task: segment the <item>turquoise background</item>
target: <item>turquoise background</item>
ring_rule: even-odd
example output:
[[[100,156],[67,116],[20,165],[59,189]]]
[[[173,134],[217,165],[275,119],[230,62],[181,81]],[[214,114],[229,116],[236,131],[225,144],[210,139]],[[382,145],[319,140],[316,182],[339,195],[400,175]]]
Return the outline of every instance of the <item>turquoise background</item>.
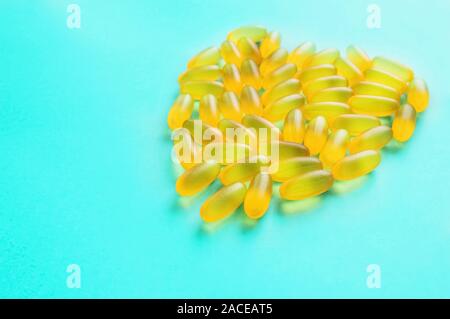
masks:
[[[450,242],[449,149],[447,141],[450,115],[449,62],[450,2],[445,0],[409,1],[375,1],[382,9],[382,29],[368,29],[366,25],[368,1],[170,1],[76,0],[81,7],[82,28],[71,30],[66,27],[68,1],[49,1],[1,0],[0,10],[0,297],[180,297],[363,297],[450,297]],[[249,222],[240,212],[220,225],[204,226],[197,213],[205,194],[194,200],[180,200],[174,191],[175,173],[170,158],[171,145],[165,117],[177,91],[177,77],[190,57],[203,48],[220,43],[230,29],[253,22],[282,33],[284,46],[290,50],[304,40],[314,40],[319,48],[336,47],[343,49],[351,42],[360,45],[372,56],[380,54],[398,59],[412,66],[418,75],[426,79],[431,91],[431,106],[421,117],[413,139],[401,148],[391,147],[383,153],[383,162],[375,173],[354,183],[337,185],[332,193],[299,205],[286,205],[275,199],[266,217],[256,224]],[[82,289],[67,289],[66,268],[72,262],[81,266]],[[381,265],[382,288],[368,290],[366,269],[369,264]]]

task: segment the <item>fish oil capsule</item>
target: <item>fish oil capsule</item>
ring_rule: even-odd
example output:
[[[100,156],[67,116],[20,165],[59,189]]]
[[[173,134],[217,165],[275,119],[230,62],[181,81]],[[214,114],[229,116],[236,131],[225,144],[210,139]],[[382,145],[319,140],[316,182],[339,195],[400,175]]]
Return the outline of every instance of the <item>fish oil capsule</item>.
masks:
[[[217,99],[214,95],[210,94],[206,94],[208,95],[203,96],[200,101],[199,112],[199,118],[203,121],[210,125],[215,126],[217,126],[218,122],[219,122],[220,116]]]
[[[393,134],[391,128],[387,126],[378,126],[373,128],[366,131],[360,135],[352,139],[349,145],[349,150],[350,154],[358,153],[362,151],[369,150],[379,150],[385,146],[392,138]]]
[[[197,67],[208,65],[217,65],[220,59],[221,58],[219,49],[216,47],[210,47],[202,51],[192,58],[188,63],[187,68],[190,69]]]
[[[238,67],[234,64],[227,64],[223,66],[224,80],[224,86],[227,91],[233,91],[239,94],[242,88],[242,83],[240,73]]]
[[[333,184],[333,178],[330,172],[323,170],[316,170],[296,177],[289,180],[283,183],[280,188],[280,196],[285,199],[290,200],[300,200],[319,195],[329,190]]]
[[[278,121],[284,119],[289,112],[293,109],[298,108],[305,104],[305,97],[301,94],[294,94],[282,98],[268,105],[264,110],[264,117],[268,119],[273,122]]]
[[[350,137],[349,133],[343,129],[339,129],[331,134],[326,143],[320,155],[320,159],[325,167],[331,167],[340,160],[345,157]]]
[[[270,175],[265,173],[258,173],[253,179],[246,194],[244,201],[244,210],[246,214],[249,218],[255,219],[259,219],[265,214],[269,207],[272,194],[272,179]]]
[[[411,68],[396,61],[383,57],[378,56],[373,59],[372,63],[372,67],[378,69],[384,70],[395,75],[401,79],[405,82],[411,81],[414,77],[414,73]]]
[[[290,111],[287,115],[284,123],[282,135],[284,141],[299,143],[303,142],[305,131],[305,123],[303,115],[301,110],[296,108]]]
[[[304,85],[303,91],[306,96],[308,99],[318,92],[324,89],[334,87],[347,87],[347,81],[344,77],[336,75],[334,76],[330,76],[317,79],[309,82]]]
[[[310,120],[320,115],[324,117],[328,120],[331,120],[340,115],[344,114],[351,113],[350,107],[346,103],[336,102],[321,102],[317,103],[312,103],[305,105],[302,109],[306,119]]]
[[[411,105],[407,104],[403,104],[399,109],[395,115],[392,126],[393,136],[397,141],[404,142],[410,139],[415,129],[416,123],[416,111]]]
[[[277,100],[289,95],[300,93],[301,85],[299,80],[292,78],[294,79],[289,79],[278,84],[271,89],[264,92],[261,97],[262,102],[266,106],[272,103]]]
[[[331,122],[331,128],[334,130],[345,129],[350,135],[355,136],[359,135],[364,132],[370,129],[381,125],[381,122],[379,118],[373,116],[358,114],[345,114],[337,117]]]
[[[313,55],[305,64],[306,65],[310,67],[325,64],[334,64],[336,60],[340,55],[339,50],[338,50],[334,48],[328,48],[330,49],[325,49]]]
[[[363,72],[368,69],[372,66],[372,62],[369,56],[360,48],[352,45],[348,47],[346,51],[348,60],[354,64],[359,70]]]
[[[287,63],[276,69],[270,73],[266,75],[263,79],[263,87],[267,90],[271,89],[272,88],[276,85],[291,78],[293,78],[297,71],[295,64],[289,63]]]
[[[254,87],[246,85],[248,86],[244,86],[241,92],[241,99],[240,97],[242,111],[247,114],[254,114],[261,115],[263,112],[263,106],[259,95],[257,90]]]
[[[304,84],[310,81],[316,80],[316,79],[334,75],[336,75],[336,68],[334,65],[330,64],[324,64],[316,66],[310,67],[309,67],[303,70],[298,77],[299,80]]]
[[[220,121],[218,125],[219,129],[225,137],[227,141],[232,141],[230,142],[245,144],[250,145],[254,145],[256,142],[256,133],[242,124],[236,121],[229,119],[224,118]]]
[[[241,75],[242,83],[245,85],[253,86],[254,88],[258,90],[261,88],[262,82],[262,78],[257,64],[251,59],[248,59],[244,60],[241,66]]]
[[[183,123],[191,117],[193,111],[194,105],[193,100],[189,94],[180,94],[172,106],[169,112],[168,117],[168,125],[171,130],[182,127]]]
[[[187,129],[193,138],[196,143],[201,144],[207,144],[211,142],[223,142],[223,135],[221,131],[217,128],[210,125],[205,122],[198,120],[188,119],[183,124],[183,128]]]
[[[237,45],[242,57],[242,59],[251,59],[255,61],[258,65],[261,63],[262,58],[258,47],[255,42],[251,39],[246,37],[242,37],[237,43]]]
[[[276,144],[276,147],[278,147],[279,159],[280,161],[285,160],[296,157],[300,157],[309,156],[310,154],[309,150],[303,144],[285,141],[278,141],[271,144]]]
[[[236,42],[242,38],[245,37],[252,39],[255,42],[259,42],[263,40],[267,35],[267,31],[265,27],[259,26],[251,25],[253,26],[243,26],[236,29],[232,31],[228,34],[227,39],[228,40]]]
[[[225,63],[231,64],[240,65],[240,64],[242,60],[242,56],[236,44],[232,41],[227,40],[222,43],[220,50],[221,55]]]
[[[414,79],[409,86],[408,95],[407,99],[409,104],[414,107],[417,112],[422,112],[428,107],[429,101],[429,93],[427,85],[425,81],[421,79]]]
[[[191,196],[196,194],[202,191],[208,187],[216,178],[220,172],[221,166],[219,163],[212,161],[208,161],[196,165],[184,172],[177,180],[176,185],[176,192],[182,196]]]
[[[202,219],[206,222],[215,222],[223,219],[229,216],[241,205],[244,200],[247,190],[244,184],[240,183],[236,183],[224,187],[207,199],[201,207],[200,211],[200,215]]]
[[[251,151],[250,146],[245,144],[239,143],[226,142],[224,143],[211,143],[205,146],[203,153],[203,160],[208,161],[213,160],[221,164],[231,164],[244,161],[251,155]]]
[[[328,133],[328,124],[324,116],[318,116],[310,121],[305,133],[304,142],[305,145],[308,149],[311,155],[315,155],[319,154],[322,149],[327,141]]]
[[[239,98],[235,92],[231,91],[226,91],[222,96],[221,100],[220,98],[219,108],[224,118],[231,119],[231,120],[240,121],[243,115],[241,112],[240,102]]]
[[[181,94],[190,94],[194,99],[199,100],[203,96],[207,94],[212,94],[219,98],[224,92],[224,87],[221,82],[213,81],[189,81],[181,84]]]
[[[312,42],[305,42],[293,50],[290,54],[288,58],[288,62],[290,63],[294,63],[297,67],[298,71],[303,69],[306,62],[314,55],[316,51],[316,47],[314,43]]]
[[[209,81],[214,81],[222,77],[222,72],[220,68],[216,65],[205,65],[207,66],[202,66],[193,68],[186,71],[180,75],[179,79],[179,83],[183,83],[184,82],[200,80]]]
[[[381,161],[381,156],[379,151],[371,150],[366,150],[343,158],[334,165],[332,169],[332,175],[335,180],[349,180],[357,178],[367,174],[371,172],[378,166]]]
[[[334,102],[347,103],[349,99],[352,95],[354,91],[350,88],[346,87],[334,87],[332,88],[324,89],[312,95],[309,101],[312,103],[325,102]]]
[[[365,81],[380,83],[390,87],[397,91],[399,95],[403,94],[406,91],[407,87],[406,83],[400,78],[393,74],[386,71],[374,68],[370,68],[372,69],[367,69],[364,73],[364,77]]]
[[[185,169],[189,169],[194,166],[201,161],[202,157],[202,151],[200,146],[194,142],[194,141],[188,130],[183,129],[179,129],[173,133],[172,138],[174,141],[174,151],[178,161],[181,166]]]
[[[399,107],[399,103],[396,100],[389,98],[377,96],[361,95],[355,95],[349,99],[349,105],[354,113],[371,115],[376,116],[388,116],[396,112]]]
[[[229,185],[238,182],[246,182],[250,180],[259,173],[264,159],[259,157],[257,158],[250,158],[247,162],[239,163],[234,163],[224,167],[219,174],[219,178],[223,185]]]
[[[280,135],[280,131],[278,127],[277,127],[272,123],[268,120],[260,116],[255,115],[251,114],[246,114],[242,119],[242,124],[251,129],[255,131],[258,142],[258,151],[262,152],[262,156],[268,153],[267,148],[268,148],[267,143],[269,141],[278,140]]]
[[[363,79],[363,74],[353,63],[346,59],[341,57],[338,57],[335,62],[335,66],[337,70],[337,74],[342,76],[346,78],[347,79],[350,86],[351,86],[357,83]]]
[[[383,84],[374,82],[362,81],[357,84],[353,86],[354,95],[365,95],[380,96],[390,98],[399,101],[400,97],[398,92],[393,88]]]
[[[307,156],[303,157],[296,157],[280,161],[278,166],[278,170],[272,174],[273,180],[279,182],[284,182],[297,176],[313,171],[321,170],[323,168],[321,161],[316,157],[312,157]]]
[[[260,51],[263,58],[267,58],[269,56],[274,52],[280,48],[281,42],[281,37],[280,33],[275,31],[276,32],[270,32],[262,41],[260,47]]]
[[[287,63],[286,62],[288,57],[288,52],[285,48],[280,48],[274,52],[269,56],[263,60],[262,61],[260,67],[261,74],[264,76],[270,73],[276,69]]]

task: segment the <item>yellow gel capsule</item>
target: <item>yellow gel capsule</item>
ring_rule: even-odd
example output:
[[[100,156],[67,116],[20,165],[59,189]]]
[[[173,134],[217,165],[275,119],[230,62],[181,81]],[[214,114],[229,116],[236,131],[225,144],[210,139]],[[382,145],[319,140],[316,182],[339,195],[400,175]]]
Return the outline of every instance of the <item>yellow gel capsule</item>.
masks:
[[[208,81],[214,81],[222,77],[222,72],[220,68],[216,65],[205,65],[207,66],[202,66],[193,68],[186,71],[180,75],[179,79],[179,83],[183,83],[184,82],[201,80]]]
[[[378,126],[373,128],[366,131],[360,135],[352,139],[349,145],[349,152],[352,154],[358,153],[362,151],[369,150],[379,150],[385,146],[392,139],[393,133],[391,128],[387,126]]]
[[[243,115],[241,111],[240,102],[239,98],[235,92],[231,91],[226,91],[222,96],[219,103],[219,108],[224,118],[231,119],[231,120],[240,121]]]
[[[372,150],[369,150],[347,156],[342,159],[335,164],[332,169],[332,175],[335,180],[349,180],[354,179],[367,174],[371,172],[378,166],[381,161],[381,156],[379,151]]]
[[[407,99],[409,104],[414,107],[417,112],[422,112],[428,107],[429,101],[429,93],[427,85],[425,81],[421,79],[414,79],[409,86],[408,95]]]
[[[248,85],[253,87],[258,90],[261,88],[262,82],[262,78],[257,64],[251,59],[247,59],[242,62],[241,69],[241,78],[244,85]]]
[[[268,57],[263,60],[262,61],[260,67],[261,74],[264,76],[270,73],[276,69],[287,63],[286,62],[288,57],[288,52],[285,48],[280,48],[274,52]]]
[[[387,58],[378,56],[373,59],[372,63],[372,67],[378,69],[384,70],[395,75],[400,78],[405,82],[409,82],[414,78],[414,74],[413,70],[409,67],[398,62]]]
[[[198,164],[187,170],[177,179],[176,186],[176,192],[182,196],[191,196],[197,194],[205,189],[215,180],[219,173],[221,168],[220,164],[214,161],[209,161]]]
[[[212,94],[208,94],[204,96],[203,96],[200,101],[199,112],[199,118],[206,123],[213,126],[217,126],[218,123],[220,118],[220,114],[219,111],[217,98],[213,95]]]
[[[236,143],[241,143],[250,145],[254,145],[256,142],[256,133],[251,130],[242,124],[236,121],[229,119],[223,119],[219,122],[218,126],[223,135],[227,141],[230,141]]]
[[[202,51],[192,58],[188,63],[187,68],[189,69],[202,66],[209,65],[217,65],[221,57],[219,49],[216,47],[211,47]]]
[[[254,157],[242,163],[234,163],[224,167],[219,174],[219,178],[223,185],[229,185],[238,182],[246,182],[252,179],[256,175],[260,172],[261,166],[263,164],[262,159]]]
[[[316,170],[296,177],[289,180],[283,183],[280,188],[280,196],[285,199],[290,200],[300,200],[319,195],[329,190],[333,184],[333,178],[330,172],[323,170]]]
[[[242,124],[249,128],[254,130],[258,139],[259,147],[267,148],[266,146],[267,142],[275,139],[278,140],[280,135],[280,131],[278,127],[277,127],[272,123],[268,120],[260,116],[251,114],[246,114],[242,119]],[[263,150],[263,155],[266,154]]]
[[[168,120],[168,125],[171,130],[182,127],[184,122],[190,118],[192,114],[194,106],[193,100],[189,94],[180,94],[172,106],[169,112],[167,122]]]
[[[335,87],[333,88],[324,89],[312,95],[309,101],[312,103],[325,102],[336,102],[347,103],[349,99],[352,95],[354,91],[350,88],[346,87]]]
[[[280,48],[281,42],[281,36],[279,32],[270,32],[262,41],[260,47],[260,51],[263,58],[267,58],[269,56],[274,52]]]
[[[221,55],[225,63],[231,64],[240,65],[240,64],[242,60],[242,56],[237,46],[234,42],[227,40],[222,43],[220,50]]]
[[[219,98],[224,92],[224,87],[221,82],[213,81],[189,81],[181,84],[181,94],[190,94],[194,99],[198,100],[202,97],[207,94],[212,94]]]
[[[246,194],[244,202],[244,210],[246,214],[249,218],[255,219],[259,219],[265,214],[269,207],[272,194],[272,180],[270,175],[265,173],[258,173],[253,179]]]
[[[399,95],[403,94],[406,91],[407,87],[406,83],[400,78],[393,74],[383,70],[373,68],[367,69],[364,73],[365,81],[380,83],[390,87],[397,91]]]
[[[338,50],[334,48],[328,48],[330,49],[325,49],[319,52],[310,57],[310,59],[304,64],[310,67],[325,64],[334,64],[336,60],[340,55],[339,50]]]
[[[242,83],[240,73],[238,67],[234,64],[226,64],[223,68],[224,86],[227,91],[233,91],[239,94],[242,88]]]
[[[299,80],[292,78],[294,79],[289,79],[278,84],[271,89],[264,92],[261,97],[262,102],[266,106],[274,102],[279,99],[292,94],[300,93],[301,85]]]
[[[326,143],[320,155],[320,159],[325,167],[331,167],[340,160],[345,157],[350,137],[349,133],[343,129],[339,129],[331,134]]]
[[[247,85],[242,89],[240,98],[242,111],[247,114],[254,114],[261,115],[263,112],[263,106],[259,95],[257,90],[253,87]]]
[[[400,97],[398,92],[393,88],[383,84],[374,82],[362,81],[357,84],[353,86],[354,95],[366,95],[379,96],[391,98],[398,101]]]
[[[319,154],[322,149],[327,141],[328,133],[328,123],[324,116],[319,116],[310,121],[305,133],[304,142],[305,146],[308,148],[310,155],[315,155]]]
[[[309,150],[303,144],[285,141],[280,141],[278,142],[271,143],[274,144],[278,147],[279,156],[279,161],[285,160],[296,157],[300,157],[309,156],[310,154]]]
[[[243,60],[246,59],[251,59],[255,61],[258,65],[261,63],[262,58],[258,47],[252,39],[245,37],[239,40],[237,44],[239,50],[241,54]]]
[[[288,62],[290,63],[294,63],[297,67],[298,71],[303,69],[306,62],[315,54],[316,48],[315,44],[312,42],[305,42],[293,50],[290,54],[288,58]]]
[[[317,79],[309,82],[304,85],[303,91],[307,98],[310,98],[318,92],[324,89],[334,87],[347,87],[347,81],[344,77],[336,75],[334,76],[330,76]]]
[[[211,143],[205,146],[203,153],[203,160],[207,161],[214,160],[221,164],[231,164],[243,161],[251,155],[251,151],[249,146],[245,144],[240,143],[224,142],[226,143]]]
[[[294,94],[282,98],[268,105],[264,110],[264,117],[273,122],[278,121],[284,119],[289,112],[293,109],[298,108],[305,104],[305,97],[301,94]]]
[[[305,105],[302,109],[306,119],[310,120],[318,116],[323,116],[329,121],[340,115],[344,114],[351,113],[350,107],[346,103],[336,102],[319,102],[317,103],[312,103]]]
[[[405,142],[411,138],[415,129],[416,123],[416,110],[412,106],[408,104],[403,104],[399,109],[395,115],[392,126],[393,135],[394,139],[401,142]]]
[[[335,62],[335,66],[337,70],[337,74],[342,76],[346,78],[347,79],[350,86],[351,86],[357,83],[362,80],[364,76],[363,74],[353,63],[346,59],[341,57],[338,57]]]
[[[227,40],[230,40],[236,42],[242,38],[245,37],[252,39],[254,42],[258,42],[263,40],[267,35],[267,31],[265,27],[254,25],[250,25],[252,26],[243,26],[236,29],[228,33]]]
[[[336,69],[334,65],[330,64],[322,64],[324,65],[312,66],[314,67],[309,67],[303,70],[298,77],[299,80],[304,84],[310,81],[329,76],[336,75]]]
[[[290,179],[303,174],[313,171],[320,170],[323,168],[320,160],[316,157],[303,156],[305,157],[296,157],[280,161],[279,163],[278,170],[274,173],[272,175],[273,180],[279,182],[284,182]]]
[[[358,114],[345,114],[337,117],[332,121],[331,126],[333,130],[345,129],[350,135],[355,136],[359,135],[364,132],[370,129],[381,125],[381,122],[379,118],[373,116]]]
[[[284,123],[282,135],[284,141],[299,143],[303,142],[305,131],[305,123],[303,115],[301,109],[293,109],[287,114]]]
[[[360,48],[352,45],[348,47],[346,51],[348,60],[354,64],[359,70],[363,72],[372,66],[372,62],[369,56]]]
[[[206,222],[215,222],[223,219],[229,216],[241,205],[244,200],[247,190],[244,184],[240,183],[236,183],[224,187],[207,199],[201,207],[200,211],[200,215],[202,219]]]
[[[388,116],[396,112],[399,107],[399,102],[393,99],[384,97],[377,96],[361,95],[355,95],[349,99],[349,104],[353,112],[359,114],[363,114],[377,116],[381,117],[384,116]]]
[[[174,138],[174,149],[179,149],[180,151],[176,153],[177,158],[179,163],[184,169],[188,169],[194,166],[200,162],[202,158],[201,156],[202,151],[200,146],[195,143],[190,133],[185,130],[180,130]],[[177,137],[183,137],[180,139]]]
[[[263,87],[267,90],[268,90],[280,83],[294,77],[297,71],[296,65],[291,63],[286,63],[265,76],[263,79]]]
[[[223,135],[221,131],[217,128],[210,125],[200,120],[188,119],[183,124],[183,128],[187,129],[193,138],[196,143],[201,144],[207,144],[211,142],[223,142]]]

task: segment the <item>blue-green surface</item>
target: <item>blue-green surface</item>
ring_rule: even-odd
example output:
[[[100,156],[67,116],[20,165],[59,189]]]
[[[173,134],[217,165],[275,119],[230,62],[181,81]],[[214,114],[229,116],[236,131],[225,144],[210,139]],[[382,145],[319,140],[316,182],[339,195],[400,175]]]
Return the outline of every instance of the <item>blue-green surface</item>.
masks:
[[[411,297],[450,297],[450,245],[449,152],[448,142],[450,111],[449,62],[450,2],[444,0],[414,1],[376,1],[382,11],[382,29],[367,29],[366,24],[368,1],[168,1],[78,0],[81,10],[81,29],[67,29],[66,24],[68,1],[49,1],[1,0],[0,10],[0,297]],[[165,117],[177,91],[177,77],[190,57],[203,48],[220,43],[230,29],[252,22],[281,32],[285,46],[290,50],[304,40],[314,40],[320,48],[335,46],[343,50],[349,43],[357,43],[373,56],[380,54],[398,59],[414,67],[417,74],[427,80],[431,91],[431,106],[421,117],[413,139],[401,149],[385,151],[379,169],[347,193],[339,195],[335,192],[309,203],[311,207],[285,207],[276,199],[265,218],[255,225],[248,222],[241,212],[217,227],[204,227],[198,215],[201,200],[190,202],[180,201],[174,190],[175,175],[170,158],[171,145]],[[81,266],[81,289],[69,289],[66,285],[66,267],[73,263]],[[368,290],[366,266],[370,264],[381,265],[382,288]]]

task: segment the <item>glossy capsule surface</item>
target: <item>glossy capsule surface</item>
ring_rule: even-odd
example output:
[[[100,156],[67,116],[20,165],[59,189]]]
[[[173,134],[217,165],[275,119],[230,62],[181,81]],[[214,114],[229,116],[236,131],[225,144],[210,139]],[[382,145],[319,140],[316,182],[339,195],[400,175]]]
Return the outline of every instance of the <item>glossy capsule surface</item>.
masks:
[[[414,78],[414,74],[413,70],[409,67],[397,61],[384,57],[378,56],[373,59],[372,63],[372,67],[379,69],[384,70],[395,75],[400,78],[405,82],[409,82]]]
[[[194,141],[188,130],[181,129],[173,132],[172,138],[174,142],[174,149],[177,159],[179,163],[184,169],[188,169],[196,165],[201,162],[202,158],[202,150],[200,146],[194,142]]]
[[[392,125],[393,136],[396,140],[401,142],[405,142],[410,139],[414,132],[416,124],[416,111],[411,105],[407,104],[402,104],[399,109],[395,115]]]
[[[277,100],[289,95],[300,93],[301,87],[300,80],[292,78],[282,82],[278,84],[269,90],[264,92],[261,97],[263,104],[267,106]]]
[[[228,33],[227,40],[230,40],[236,42],[241,38],[243,37],[247,37],[251,39],[256,42],[258,42],[264,39],[267,35],[267,29],[261,26],[255,25],[251,25],[247,26],[243,26],[236,29]]]
[[[202,66],[193,68],[186,71],[180,75],[179,79],[179,83],[183,83],[184,82],[201,80],[210,81],[214,81],[222,77],[222,70],[216,65],[205,65],[207,66]]]
[[[177,180],[176,185],[176,192],[182,196],[191,196],[197,194],[205,189],[215,180],[218,175],[220,171],[221,165],[214,161],[208,161],[196,165],[185,171]]]
[[[364,132],[374,127],[382,125],[379,118],[372,116],[360,114],[345,114],[337,117],[331,122],[331,128],[334,130],[345,129],[350,135],[355,136],[359,135]]]
[[[288,56],[288,52],[287,50],[283,48],[279,48],[274,52],[266,58],[262,60],[260,67],[261,74],[264,76],[285,64],[286,64]]]
[[[229,185],[233,183],[240,182],[246,182],[252,179],[255,175],[259,173],[262,163],[259,159],[253,158],[254,159],[249,159],[245,162],[241,163],[236,163],[230,164],[222,169],[219,175],[219,178],[223,185]]]
[[[359,95],[353,95],[349,100],[349,104],[353,112],[359,114],[364,114],[376,116],[388,116],[396,112],[399,107],[399,102],[393,99],[379,96]]]
[[[210,47],[202,51],[192,58],[188,63],[187,67],[190,69],[197,67],[208,65],[217,65],[221,57],[219,49],[216,47]]]
[[[347,103],[335,102],[319,102],[307,104],[302,107],[303,114],[308,121],[320,115],[324,117],[329,121],[340,115],[349,113],[351,112],[350,108]]]
[[[252,39],[245,37],[238,40],[237,44],[238,48],[243,60],[247,59],[251,59],[255,61],[255,63],[260,64],[262,59],[259,49],[257,45]]]
[[[335,88],[330,88],[324,89],[318,92],[311,96],[309,100],[311,103],[324,102],[336,102],[347,103],[349,99],[352,95],[353,94],[353,90],[351,88],[347,87],[333,87]]]
[[[206,123],[213,126],[217,126],[218,123],[220,118],[220,114],[218,104],[217,97],[211,94],[206,94],[208,95],[203,96],[200,101],[199,112],[199,118]]]
[[[260,51],[263,58],[265,58],[269,56],[274,52],[280,48],[281,42],[281,35],[279,32],[273,31],[268,34],[262,41],[260,47]]]
[[[193,138],[196,143],[201,144],[207,144],[211,142],[223,142],[223,135],[221,131],[217,128],[210,125],[205,122],[198,120],[188,119],[183,124],[183,128],[187,129]]]
[[[351,86],[357,83],[363,79],[363,73],[350,61],[349,60],[342,57],[338,57],[335,62],[335,66],[337,71],[337,74],[342,76],[346,78],[347,79],[350,86]]]
[[[317,170],[307,173],[306,173],[291,179],[283,183],[280,188],[280,196],[285,199],[290,200],[300,200],[319,195],[329,190],[333,184],[333,178],[330,172],[323,170]]]
[[[410,105],[414,107],[417,112],[422,112],[428,107],[429,101],[429,91],[426,82],[422,79],[415,79],[410,83],[409,87],[407,100]]]
[[[366,95],[386,97],[391,98],[398,101],[400,97],[398,92],[393,88],[383,84],[374,82],[362,81],[352,87],[354,95]]]
[[[366,150],[379,150],[385,146],[391,140],[393,135],[392,130],[390,127],[382,125],[373,128],[366,131],[360,135],[352,139],[349,145],[349,153],[354,154]]]
[[[282,136],[284,141],[292,142],[297,143],[302,143],[304,138],[305,130],[305,120],[302,111],[297,108],[290,111],[286,116],[283,127]]]
[[[259,219],[265,214],[269,207],[272,194],[272,179],[270,175],[266,173],[260,173],[255,176],[251,182],[246,194],[244,201],[244,210],[246,214],[249,218],[255,219]]]
[[[261,115],[263,112],[263,105],[258,92],[254,87],[248,85],[243,87],[240,98],[242,112],[246,113],[247,114],[252,114]]]
[[[311,155],[317,155],[321,151],[327,140],[328,134],[328,124],[326,119],[322,116],[318,116],[310,121],[306,130],[304,141],[305,146],[307,147]]]
[[[372,62],[369,56],[360,48],[356,46],[352,45],[348,47],[346,51],[348,60],[350,61],[363,72],[367,69],[371,67],[372,63]]]
[[[382,84],[390,87],[394,89],[400,95],[406,91],[407,87],[406,83],[400,78],[395,75],[384,70],[373,68],[369,68],[364,73],[364,80],[370,82],[374,82]]]
[[[347,156],[342,159],[335,164],[332,169],[332,175],[335,180],[349,180],[354,179],[367,174],[371,172],[378,166],[381,161],[381,156],[379,151],[372,150],[369,150]]]
[[[278,140],[281,134],[279,128],[277,127],[267,119],[260,116],[251,114],[246,114],[242,119],[242,124],[251,129],[255,130],[258,140],[258,142],[264,149],[266,145],[261,145],[263,143],[267,144],[270,141],[274,140]]]
[[[219,108],[224,118],[233,120],[238,121],[240,121],[243,115],[241,111],[240,102],[240,100],[238,96],[235,92],[231,91],[226,91],[224,93],[219,101]]]
[[[349,133],[343,129],[339,129],[331,134],[328,139],[320,155],[320,159],[325,167],[331,167],[340,160],[345,157],[350,137]]]
[[[243,85],[248,85],[253,87],[258,90],[261,88],[262,84],[262,78],[257,64],[251,59],[247,59],[242,62],[241,69],[241,77]]]
[[[279,141],[272,144],[277,144],[277,146],[279,154],[279,161],[284,160],[292,158],[297,157],[309,156],[310,154],[309,150],[303,144],[285,141]]]
[[[211,143],[205,146],[203,150],[203,160],[208,161],[213,160],[223,165],[227,164],[231,164],[244,161],[251,155],[251,151],[250,146],[242,143],[223,142],[221,143]]]
[[[293,109],[298,108],[305,104],[305,97],[301,94],[294,94],[282,98],[266,106],[264,110],[264,117],[268,119],[273,122],[278,121],[284,119],[289,112]]]
[[[296,65],[291,63],[286,63],[265,76],[263,79],[263,87],[267,90],[272,88],[276,85],[280,83],[289,79],[293,78],[297,71]]]
[[[278,166],[278,170],[272,174],[273,180],[279,182],[283,182],[300,175],[313,171],[322,169],[322,164],[320,160],[316,157],[308,156],[302,157],[295,157],[280,161]]]
[[[224,118],[220,120],[218,126],[225,139],[232,142],[236,143],[240,143],[252,145],[256,142],[256,133],[242,124],[236,121],[229,119]]]
[[[336,68],[334,65],[330,64],[324,64],[316,66],[310,67],[309,67],[305,69],[299,74],[298,79],[304,84],[310,81],[316,80],[316,79],[329,76],[336,75]]]
[[[333,87],[347,87],[348,82],[347,81],[344,77],[336,75],[332,76],[330,76],[319,78],[315,80],[309,82],[304,85],[303,91],[307,98],[310,98],[321,90]]]
[[[183,123],[191,117],[193,110],[194,106],[194,102],[192,98],[189,94],[182,94],[177,97],[169,112],[167,121],[168,125],[171,130],[182,127]]]
[[[242,61],[242,56],[235,42],[227,40],[222,43],[222,44],[220,48],[220,53],[225,63],[231,64],[240,65]]]
[[[297,67],[298,70],[302,70],[304,67],[307,61],[309,61],[311,57],[315,54],[316,50],[316,45],[312,42],[305,42],[300,45],[291,52],[288,58],[288,62],[290,63],[294,63]]]
[[[226,64],[223,68],[223,72],[224,86],[225,90],[229,91],[233,91],[239,94],[242,88],[242,84],[240,72],[238,67],[234,64]]]
[[[310,67],[325,64],[334,64],[336,60],[340,55],[339,50],[338,50],[334,48],[328,48],[330,49],[325,49],[316,53],[316,54],[312,55],[310,59],[306,62],[306,65]]]
[[[207,94],[212,94],[219,98],[223,94],[224,90],[224,86],[221,82],[215,81],[189,81],[181,84],[180,89],[182,94],[190,94],[194,99],[198,100],[202,97]]]

